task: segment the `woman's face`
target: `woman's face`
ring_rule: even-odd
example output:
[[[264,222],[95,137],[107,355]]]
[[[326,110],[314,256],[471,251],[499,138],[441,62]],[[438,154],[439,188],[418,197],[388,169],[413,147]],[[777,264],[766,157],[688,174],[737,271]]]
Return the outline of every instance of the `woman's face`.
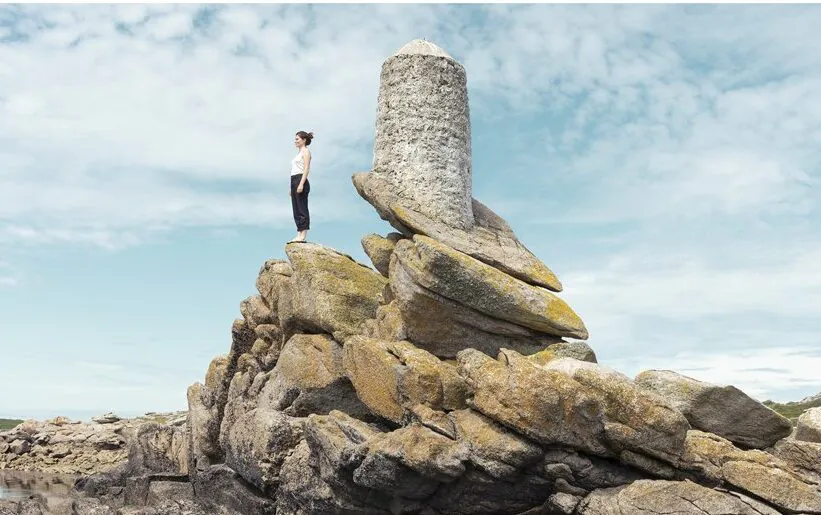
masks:
[[[303,139],[298,135],[296,135],[294,140],[295,146],[298,148],[300,148],[305,145],[303,144],[305,143]]]

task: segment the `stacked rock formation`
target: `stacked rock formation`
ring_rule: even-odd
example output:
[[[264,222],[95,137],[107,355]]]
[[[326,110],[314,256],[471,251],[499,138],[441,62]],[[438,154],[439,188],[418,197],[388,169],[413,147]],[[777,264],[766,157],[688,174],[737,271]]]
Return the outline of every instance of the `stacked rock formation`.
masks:
[[[470,130],[464,67],[429,42],[413,41],[383,64],[373,171],[352,176],[356,189],[397,232],[363,237],[362,244],[374,268],[326,246],[309,243],[286,244],[287,260],[270,259],[262,266],[256,284],[258,293],[240,303],[242,318],[233,322],[231,352],[212,360],[204,381],[188,388],[188,473],[195,498],[238,514],[322,514],[730,514],[821,513],[817,444],[789,438],[791,423],[735,388],[705,384],[668,371],[648,371],[633,379],[597,363],[582,319],[557,295],[563,288],[557,276],[522,244],[505,221],[470,195]]]

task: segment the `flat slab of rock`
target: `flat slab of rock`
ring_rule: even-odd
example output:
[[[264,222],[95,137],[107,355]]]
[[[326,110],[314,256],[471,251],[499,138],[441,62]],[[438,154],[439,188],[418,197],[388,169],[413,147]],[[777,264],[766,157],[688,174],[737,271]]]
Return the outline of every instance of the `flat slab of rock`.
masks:
[[[360,195],[376,209],[381,218],[408,237],[418,234],[428,236],[525,282],[544,287],[557,292],[562,290],[561,282],[553,272],[518,240],[509,225],[499,216],[475,199],[471,199],[474,223],[470,229],[459,229],[425,215],[418,203],[397,196],[391,183],[374,173],[357,173],[352,176],[353,183]]]
[[[721,436],[743,447],[752,448],[767,448],[791,433],[792,427],[790,421],[733,386],[721,386],[701,381],[667,370],[648,370],[637,375],[635,379],[636,384],[663,397],[687,418],[692,427]]]
[[[788,513],[821,513],[821,492],[810,476],[802,476],[797,468],[771,454],[758,450],[743,450],[736,447],[729,441],[716,435],[692,429],[687,435],[684,452],[679,465],[681,469],[695,472],[700,481],[727,485],[736,490],[746,492]]]
[[[716,491],[688,481],[639,480],[626,487],[594,491],[578,505],[576,513],[580,515],[655,515],[662,514],[691,515],[779,515],[779,512],[759,502],[742,495]]]
[[[426,236],[417,235],[411,240],[402,240],[397,243],[392,258],[415,283],[437,294],[492,317],[554,336],[587,339],[588,333],[583,321],[563,300],[543,288],[528,284]]]
[[[540,365],[545,365],[551,361],[565,357],[593,363],[597,363],[597,359],[594,351],[589,345],[581,341],[567,341],[561,340],[550,345],[546,349],[528,356],[528,359]]]
[[[417,284],[398,262],[395,259],[390,285],[393,300],[388,304],[380,307],[377,312],[376,324],[377,330],[369,335],[392,340],[409,340],[439,357],[453,359],[460,350],[468,347],[477,349],[491,356],[496,355],[501,348],[515,349],[523,354],[533,354],[562,339],[558,337],[537,332],[531,329],[492,317],[433,292]]]
[[[123,419],[122,418],[113,413],[110,412],[103,415],[99,416],[92,417],[92,421],[99,424],[110,424],[115,423]]]
[[[821,443],[821,406],[814,408],[810,408],[800,415],[797,421],[795,439],[803,441]]]

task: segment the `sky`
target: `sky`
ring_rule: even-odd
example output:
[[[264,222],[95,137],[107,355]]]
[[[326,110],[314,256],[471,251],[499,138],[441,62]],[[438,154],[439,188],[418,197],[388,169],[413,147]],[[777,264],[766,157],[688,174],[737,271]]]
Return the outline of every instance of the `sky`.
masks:
[[[309,238],[370,264],[359,243],[363,235],[392,230],[354,190],[350,175],[371,169],[380,64],[408,41],[423,37],[441,46],[466,67],[472,127],[473,195],[506,219],[524,244],[557,273],[565,288],[561,295],[585,321],[600,363],[632,376],[645,369],[669,369],[708,382],[736,386],[757,399],[796,400],[821,391],[821,65],[820,5],[227,5],[0,5],[0,416],[85,418],[111,410],[124,416],[186,408],[186,387],[203,379],[210,359],[229,350],[231,324],[266,258],[284,258],[284,243],[296,234],[286,190],[295,131],[313,130]]]

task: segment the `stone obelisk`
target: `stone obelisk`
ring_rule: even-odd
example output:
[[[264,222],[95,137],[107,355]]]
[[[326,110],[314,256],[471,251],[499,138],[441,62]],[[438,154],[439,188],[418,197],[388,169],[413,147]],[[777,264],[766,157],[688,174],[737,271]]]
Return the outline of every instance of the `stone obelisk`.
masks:
[[[392,182],[397,196],[414,201],[423,215],[457,228],[469,230],[473,225],[472,192],[471,133],[465,68],[444,51],[430,42],[419,39],[410,42],[383,63],[381,71],[375,138],[373,172]]]

